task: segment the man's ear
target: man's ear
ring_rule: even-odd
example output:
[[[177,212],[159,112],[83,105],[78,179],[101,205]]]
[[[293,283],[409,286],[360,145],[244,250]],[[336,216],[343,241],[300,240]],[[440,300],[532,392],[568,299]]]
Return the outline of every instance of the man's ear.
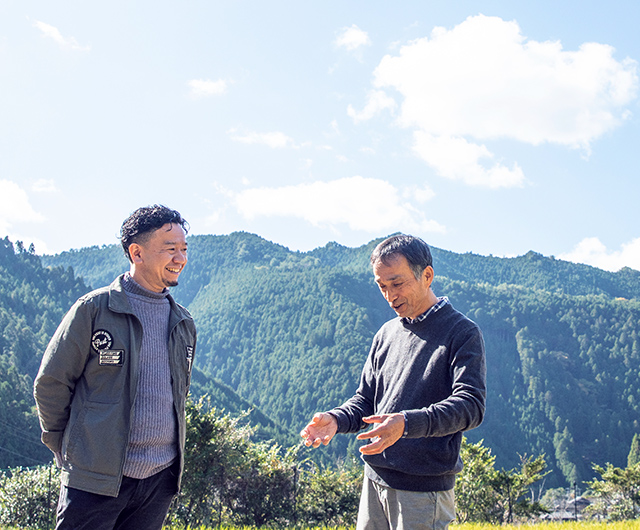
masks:
[[[434,271],[432,267],[431,266],[427,266],[423,271],[422,275],[427,284],[427,287],[430,287],[434,279]]]
[[[129,247],[128,252],[132,263],[140,263],[142,262],[142,258],[141,254],[142,250],[142,246],[136,243],[132,243]]]

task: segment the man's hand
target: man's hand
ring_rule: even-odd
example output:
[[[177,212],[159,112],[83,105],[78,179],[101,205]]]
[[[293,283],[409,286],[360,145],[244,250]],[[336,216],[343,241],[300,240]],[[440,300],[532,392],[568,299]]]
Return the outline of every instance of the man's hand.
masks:
[[[327,413],[323,412],[314,415],[312,420],[300,433],[307,447],[311,446],[315,448],[319,447],[320,444],[327,445],[336,433],[338,426],[335,417]]]
[[[358,435],[356,439],[372,439],[371,443],[363,446],[359,449],[362,454],[369,455],[379,454],[399,440],[403,435],[405,426],[403,414],[399,413],[391,414],[375,415],[363,418],[363,422],[371,424],[379,424],[369,431]]]

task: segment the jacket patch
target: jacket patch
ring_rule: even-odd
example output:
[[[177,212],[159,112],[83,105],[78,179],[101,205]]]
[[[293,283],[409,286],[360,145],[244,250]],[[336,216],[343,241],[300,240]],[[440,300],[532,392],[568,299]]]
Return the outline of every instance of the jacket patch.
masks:
[[[124,350],[109,350],[105,349],[99,351],[99,364],[105,366],[122,366],[124,362]]]
[[[93,333],[91,340],[91,344],[95,351],[99,353],[103,350],[110,350],[113,345],[113,337],[108,331],[104,330],[98,330]]]
[[[188,368],[189,372],[191,371],[193,359],[194,350],[193,346],[187,345],[186,348],[186,357],[188,365]]]

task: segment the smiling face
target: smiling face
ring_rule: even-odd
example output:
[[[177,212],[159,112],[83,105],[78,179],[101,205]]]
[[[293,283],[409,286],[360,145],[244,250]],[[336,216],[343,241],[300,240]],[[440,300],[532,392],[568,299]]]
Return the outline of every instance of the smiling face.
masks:
[[[131,259],[131,276],[141,286],[151,291],[161,292],[167,287],[177,286],[179,276],[187,262],[187,251],[186,234],[182,227],[173,223],[167,223],[137,243],[132,243],[129,248],[129,252]]]
[[[379,287],[381,292],[391,307],[399,316],[413,319],[419,316],[436,303],[437,299],[431,289],[431,285],[434,275],[433,268],[429,266],[425,268],[419,278],[416,278],[407,260],[402,254],[390,258],[386,264],[378,260],[373,267],[374,278]]]

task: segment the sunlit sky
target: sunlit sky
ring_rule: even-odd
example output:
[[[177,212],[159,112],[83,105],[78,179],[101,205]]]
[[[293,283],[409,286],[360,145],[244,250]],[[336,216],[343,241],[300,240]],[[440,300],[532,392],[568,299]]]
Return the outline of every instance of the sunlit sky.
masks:
[[[530,251],[616,271],[625,265],[640,270],[640,208],[639,1],[630,1],[348,1],[130,1],[0,0],[0,236],[35,244],[38,255],[116,242],[121,221],[137,207],[158,202],[179,210],[190,223],[192,234],[225,234],[245,230],[295,250],[307,251],[332,241],[354,247],[398,231],[419,235],[439,249],[497,256],[518,256]]]

